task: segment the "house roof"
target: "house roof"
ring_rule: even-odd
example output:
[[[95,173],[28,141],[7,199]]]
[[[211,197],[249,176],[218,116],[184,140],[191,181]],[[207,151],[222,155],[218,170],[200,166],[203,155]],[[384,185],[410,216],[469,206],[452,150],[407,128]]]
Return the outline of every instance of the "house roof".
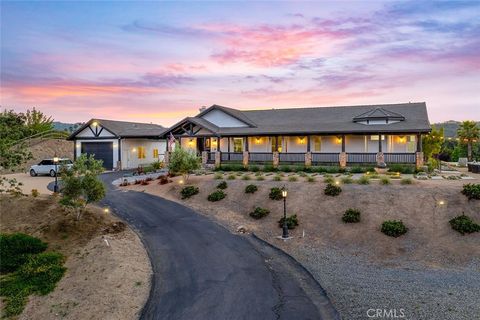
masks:
[[[165,128],[161,126],[156,124],[131,122],[111,120],[101,119],[92,119],[87,122],[69,136],[68,140],[74,139],[76,135],[82,131],[95,121],[101,126],[119,138],[136,137],[150,137],[154,138],[160,136],[165,130]]]
[[[413,103],[347,106],[278,109],[258,110],[240,110],[214,105],[192,119],[198,119],[212,109],[228,110],[228,114],[232,115],[234,109],[237,119],[248,119],[247,127],[217,127],[215,134],[220,136],[237,135],[290,134],[307,134],[376,133],[389,132],[396,133],[427,132],[431,131],[425,102]],[[355,122],[360,118],[373,119],[395,119],[399,122],[386,124],[364,124]],[[175,125],[165,132],[168,132],[178,126]]]

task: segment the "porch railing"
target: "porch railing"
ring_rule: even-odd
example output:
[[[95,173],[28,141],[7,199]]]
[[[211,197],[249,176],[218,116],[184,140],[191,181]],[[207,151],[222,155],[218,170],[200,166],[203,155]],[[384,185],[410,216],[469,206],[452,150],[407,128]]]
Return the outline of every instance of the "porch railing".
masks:
[[[304,163],[305,161],[305,153],[279,153],[279,162],[282,163]]]
[[[416,157],[415,153],[384,153],[384,159],[385,163],[415,163],[416,161]]]
[[[376,153],[347,153],[347,163],[376,163]]]
[[[250,152],[249,155],[249,162],[256,163],[268,163],[273,162],[273,153],[269,152]]]
[[[339,161],[339,153],[312,153],[312,164],[317,165],[315,164],[328,163],[338,163]]]
[[[242,162],[243,160],[243,153],[241,152],[221,152],[221,161],[224,162]]]

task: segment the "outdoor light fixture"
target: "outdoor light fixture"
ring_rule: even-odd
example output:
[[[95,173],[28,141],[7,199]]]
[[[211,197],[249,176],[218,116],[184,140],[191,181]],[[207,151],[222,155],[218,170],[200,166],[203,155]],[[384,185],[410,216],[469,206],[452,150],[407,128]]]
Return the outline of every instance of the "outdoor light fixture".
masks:
[[[189,143],[188,141],[189,146],[192,146],[193,144],[193,139],[189,139]],[[212,141],[212,145],[214,142],[215,141]]]
[[[104,210],[104,213],[107,213],[105,214],[109,213],[109,208],[104,208],[103,212]]]
[[[338,185],[341,183],[337,180],[336,182],[335,180],[335,184]]]
[[[185,182],[183,180],[179,180],[179,184],[183,184]]]
[[[400,136],[399,139],[400,144],[401,143],[405,143],[406,141],[406,137],[404,136]]]
[[[132,152],[136,152],[136,148],[134,148],[133,147]]]
[[[305,140],[305,137],[299,137],[299,140],[300,144],[304,144]]]
[[[336,143],[338,144],[342,143],[342,138],[341,137],[337,137],[336,139]]]
[[[95,120],[92,124],[93,128],[94,127],[98,126],[98,122],[96,121]]]
[[[262,139],[258,137],[257,136],[255,140],[256,144],[260,144],[261,140]]]
[[[441,200],[437,203],[440,205],[444,205],[445,203],[445,201]]]
[[[282,189],[282,194],[284,205],[284,211],[283,228],[282,239],[284,239],[285,240],[290,238],[289,236],[288,229],[286,211],[286,202],[287,194],[287,190],[284,185]]]
[[[54,189],[54,193],[58,193],[59,188],[58,187],[58,173],[57,175],[58,170],[58,166],[59,158],[55,155],[53,159],[53,160],[55,167],[55,180]]]

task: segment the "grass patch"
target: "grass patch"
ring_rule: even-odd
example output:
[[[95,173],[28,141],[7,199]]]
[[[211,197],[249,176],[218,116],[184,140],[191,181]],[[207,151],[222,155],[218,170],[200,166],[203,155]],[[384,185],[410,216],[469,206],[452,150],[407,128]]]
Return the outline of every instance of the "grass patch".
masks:
[[[380,182],[383,185],[390,185],[391,183],[391,182],[390,178],[386,177],[381,177]]]
[[[262,181],[266,179],[264,177],[260,175],[261,176],[257,176],[256,179],[258,181]]]
[[[401,184],[404,185],[409,185],[413,184],[413,179],[411,178],[405,178],[401,179]]]
[[[306,179],[307,182],[312,183],[316,181],[315,177],[313,176],[307,176]]]
[[[289,180],[287,181],[294,182],[298,181],[298,178],[295,176],[291,176],[287,179]]]
[[[273,177],[273,181],[282,181],[282,176],[281,175],[277,175]]]
[[[251,180],[251,179],[250,175],[245,174],[245,175],[242,176],[242,180],[248,180],[246,181],[250,180]]]
[[[0,280],[0,296],[4,297],[4,304],[3,317],[9,317],[21,314],[30,294],[45,295],[53,291],[57,283],[63,276],[66,270],[63,264],[65,259],[60,253],[50,252],[30,253],[21,265],[16,266],[17,269],[13,272],[2,276]],[[38,244],[33,251],[45,250],[46,245],[38,239],[21,234],[25,240],[27,237],[36,239],[35,243]],[[6,244],[5,240],[14,235],[7,235],[0,235],[3,239],[1,248],[3,253]],[[20,255],[24,255],[26,248],[18,247],[15,251]],[[31,239],[28,243],[34,243]],[[10,250],[14,247],[10,246]]]
[[[27,261],[29,257],[35,254],[40,253],[46,250],[47,244],[43,242],[39,239],[22,233],[16,233],[12,234],[0,234],[0,272],[3,273],[15,271]]]
[[[332,176],[328,176],[326,174],[323,180],[323,182],[329,184],[333,184],[335,181],[333,177]]]
[[[236,178],[237,177],[233,174],[229,174],[231,175],[228,175],[227,179],[230,180],[235,180]]]
[[[219,172],[215,173],[214,178],[214,179],[219,180],[217,179],[222,179],[223,178],[223,174],[221,173],[217,173]]]
[[[353,182],[353,181],[352,177],[348,176],[344,177],[342,177],[341,180],[342,183],[345,184],[352,184]]]
[[[357,181],[357,183],[362,185],[366,185],[370,184],[370,178],[367,176],[364,176],[360,177]]]
[[[327,185],[324,191],[324,194],[330,196],[338,196],[342,191],[341,187],[331,184],[327,184]]]

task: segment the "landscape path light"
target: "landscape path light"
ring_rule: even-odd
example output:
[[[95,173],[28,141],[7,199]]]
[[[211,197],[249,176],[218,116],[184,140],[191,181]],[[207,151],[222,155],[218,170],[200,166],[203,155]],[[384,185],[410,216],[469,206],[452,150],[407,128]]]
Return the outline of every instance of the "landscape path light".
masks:
[[[53,159],[53,160],[55,167],[55,180],[54,189],[54,193],[58,193],[58,166],[59,158],[55,155]]]
[[[282,239],[288,239],[290,238],[289,235],[287,222],[286,209],[286,200],[288,192],[284,185],[284,187],[282,189],[282,195],[284,207],[284,211],[283,228]]]

